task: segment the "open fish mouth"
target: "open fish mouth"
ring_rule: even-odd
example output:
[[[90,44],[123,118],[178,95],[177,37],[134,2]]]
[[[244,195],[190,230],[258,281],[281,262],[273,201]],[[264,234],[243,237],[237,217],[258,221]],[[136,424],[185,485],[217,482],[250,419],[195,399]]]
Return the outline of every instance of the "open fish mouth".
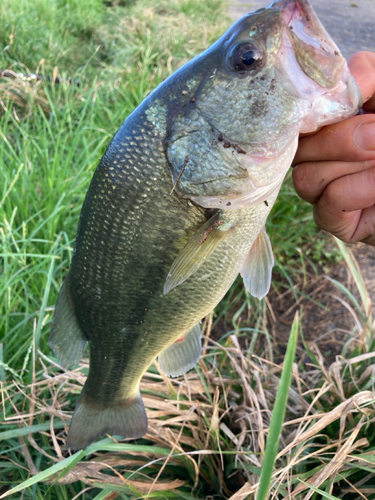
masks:
[[[275,0],[270,7],[279,11],[282,19],[283,29],[282,42],[277,55],[276,71],[277,77],[283,84],[284,88],[290,95],[298,98],[310,108],[304,119],[300,121],[299,132],[303,134],[315,132],[318,128],[344,119],[350,115],[355,109],[359,110],[363,106],[362,94],[349,69],[346,61],[336,44],[327,32],[314,11],[308,0]]]
[[[362,95],[339,49],[321,23],[308,0],[277,0],[268,7],[280,12],[281,22],[282,40],[276,55],[275,76],[291,99],[297,98],[302,114],[293,123],[289,123],[288,134],[275,136],[273,140],[249,145],[245,143],[240,144],[245,154],[234,155],[247,171],[247,176],[244,180],[242,193],[222,193],[217,196],[189,196],[193,201],[207,208],[223,208],[231,210],[253,206],[266,201],[271,194],[278,190],[294,156],[297,146],[299,133],[312,133],[322,126],[336,122],[349,116],[362,107]],[[269,9],[260,9],[256,13],[260,15]],[[263,21],[258,21],[260,28]]]
[[[361,91],[347,68],[346,62],[337,46],[325,29],[308,0],[278,0],[272,3],[272,7],[278,7],[281,11],[283,19],[287,27],[287,35],[292,46],[295,57],[300,67],[305,74],[320,86],[328,90],[337,89],[337,86],[344,82],[347,86],[349,91],[350,105],[361,109],[363,103]]]
[[[276,0],[271,6],[280,8],[284,21],[291,30],[303,41],[307,44],[319,49],[327,53],[333,54],[337,56],[342,56],[337,46],[325,29],[313,9],[308,0]]]
[[[351,74],[348,70],[346,62],[336,44],[327,32],[314,11],[308,0],[276,0],[271,7],[278,7],[281,11],[283,19],[287,27],[287,36],[291,44],[296,59],[300,68],[309,79],[328,91],[336,89],[344,84],[349,92],[349,106],[361,108],[363,103],[362,96],[359,88]]]

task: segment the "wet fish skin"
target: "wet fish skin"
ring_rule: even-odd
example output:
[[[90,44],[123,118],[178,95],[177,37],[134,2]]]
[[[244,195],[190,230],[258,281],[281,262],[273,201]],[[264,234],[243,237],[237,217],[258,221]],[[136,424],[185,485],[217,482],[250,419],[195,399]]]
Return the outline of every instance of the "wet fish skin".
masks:
[[[295,88],[293,80],[277,63],[284,45],[301,52],[304,45],[294,43],[284,17],[292,19],[297,8],[304,14],[307,0],[283,0],[266,9],[245,17],[239,21],[211,47],[175,73],[156,89],[127,119],[113,139],[95,172],[83,206],[70,270],[59,295],[50,338],[50,345],[64,366],[77,362],[88,339],[90,347],[90,371],[75,410],[66,446],[76,449],[84,448],[99,436],[108,433],[136,439],[147,432],[147,418],[139,391],[141,377],[157,355],[166,372],[172,376],[185,372],[195,364],[200,355],[200,320],[216,306],[241,271],[247,284],[255,275],[260,278],[252,292],[262,297],[269,285],[272,252],[264,261],[259,273],[245,269],[252,251],[268,247],[266,235],[262,245],[256,245],[296,148],[299,131],[322,125],[322,109],[329,110],[329,119],[338,120],[354,113],[358,103],[345,86],[350,77],[344,64],[342,72],[342,95],[336,98],[332,82],[340,70],[331,75],[319,74],[319,64],[309,64],[317,49],[310,49],[303,59],[304,71],[295,61],[302,87],[307,77],[318,96],[321,83],[329,80],[332,103],[323,101],[313,120],[314,105]],[[254,55],[262,55],[253,70],[236,71],[240,49],[247,44],[254,46]]]

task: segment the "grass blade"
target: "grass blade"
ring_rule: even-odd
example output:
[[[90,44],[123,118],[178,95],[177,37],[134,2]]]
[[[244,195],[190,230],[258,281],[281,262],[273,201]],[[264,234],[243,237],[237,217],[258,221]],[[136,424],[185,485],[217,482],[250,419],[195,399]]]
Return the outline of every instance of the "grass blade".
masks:
[[[3,350],[3,345],[4,344],[0,343],[0,382],[5,382],[5,372],[4,367]]]
[[[366,313],[370,315],[371,309],[371,302],[366,286],[364,282],[359,268],[349,249],[347,247],[345,243],[338,239],[334,237],[335,242],[347,264],[350,271],[353,277],[361,297],[362,302]]]
[[[0,433],[0,442],[5,440],[10,439],[16,438],[20,436],[23,436],[34,433],[37,433],[50,430],[51,426],[51,422],[49,421],[44,423],[18,428],[8,430]],[[56,430],[64,428],[64,423],[57,421],[53,423],[53,428]]]
[[[308,483],[302,480],[298,480],[302,483],[308,487],[315,492],[320,494],[323,498],[326,498],[330,500],[340,500],[339,498],[328,493],[316,487],[315,487]]]
[[[71,465],[77,463],[85,455],[85,451],[79,451],[67,458],[55,464],[51,467],[46,470],[39,473],[31,477],[0,496],[0,499],[6,498],[6,497],[18,492],[39,482],[47,480],[49,477]]]
[[[292,374],[292,370],[297,342],[299,326],[299,315],[297,311],[292,325],[290,337],[285,357],[283,369],[277,394],[271,422],[269,434],[266,445],[265,455],[263,463],[259,487],[257,496],[257,500],[265,500],[268,496],[270,490],[270,486],[279,444],[281,432],[285,414]]]

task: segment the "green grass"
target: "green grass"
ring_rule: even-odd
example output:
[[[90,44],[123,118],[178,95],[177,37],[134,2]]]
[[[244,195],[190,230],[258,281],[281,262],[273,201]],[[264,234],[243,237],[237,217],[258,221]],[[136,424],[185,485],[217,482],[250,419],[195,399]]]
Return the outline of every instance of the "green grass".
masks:
[[[267,317],[267,304],[249,297],[238,280],[205,325],[207,347],[200,365],[186,376],[186,386],[179,380],[165,381],[153,364],[142,385],[152,425],[160,431],[134,443],[115,443],[107,438],[70,457],[62,447],[71,412],[88,370],[84,361],[79,369],[65,373],[55,364],[47,343],[57,293],[69,267],[80,210],[94,169],[114,133],[137,104],[176,68],[211,44],[229,25],[222,0],[103,1],[99,0],[2,0],[0,7],[0,69],[53,74],[55,66],[65,82],[59,85],[0,80],[0,370],[2,410],[0,417],[0,495],[15,487],[11,498],[59,500],[117,498],[151,498],[231,498],[242,486],[254,497],[261,473],[265,440],[280,379],[280,367],[273,364],[274,339]],[[280,292],[291,290],[297,300],[305,293],[293,283],[306,280],[308,266],[318,273],[319,268],[344,257],[359,291],[359,296],[337,281],[337,287],[356,315],[363,331],[353,331],[333,372],[325,366],[318,352],[306,344],[312,367],[300,363],[294,368],[285,421],[302,420],[283,427],[271,490],[279,498],[328,468],[333,454],[354,431],[360,446],[346,456],[339,474],[325,477],[312,488],[336,494],[345,480],[367,487],[372,481],[363,479],[374,472],[373,445],[372,364],[373,334],[367,292],[345,246],[331,247],[327,256],[327,237],[318,234],[309,207],[296,196],[289,174],[267,224],[276,257],[274,288]],[[209,339],[212,325],[225,324],[227,328],[219,343]],[[333,411],[346,400],[350,408],[341,420]],[[305,436],[288,450],[292,436]],[[327,426],[314,431],[325,414]],[[165,490],[155,491],[154,480]],[[319,492],[312,490],[313,498],[321,498]],[[332,390],[318,393],[327,384]],[[282,415],[274,425],[282,426]]]
[[[215,40],[224,29],[226,21],[218,22],[221,5],[218,0],[202,3],[195,1],[159,3],[156,10],[152,1],[145,1],[122,8],[107,7],[102,1],[79,2],[45,1],[4,2],[0,8],[0,19],[5,27],[0,42],[0,67],[17,67],[20,62],[34,72],[44,54],[47,74],[57,64],[61,73],[79,82],[80,86],[63,84],[56,86],[41,84],[37,86],[39,94],[28,93],[28,84],[12,85],[17,94],[13,108],[9,102],[0,118],[0,137],[2,145],[0,152],[0,223],[1,251],[4,262],[0,287],[0,329],[4,343],[4,360],[14,369],[22,368],[32,337],[32,321],[38,319],[37,345],[45,349],[52,314],[42,304],[47,281],[50,289],[46,306],[54,306],[63,275],[68,269],[81,206],[94,168],[116,130],[139,102],[174,69]],[[13,48],[8,48],[9,36],[14,31]],[[192,38],[193,27],[204,33]],[[24,100],[28,99],[26,117]],[[7,92],[10,82],[4,82]],[[177,29],[182,23],[185,29]]]
[[[0,289],[0,330],[3,334],[5,361],[14,369],[22,368],[32,337],[32,321],[38,319],[37,346],[45,350],[52,312],[42,307],[42,293],[48,281],[50,289],[46,306],[52,307],[55,303],[61,281],[68,268],[80,210],[93,170],[117,128],[140,101],[174,69],[206,47],[222,33],[229,21],[219,14],[224,11],[219,0],[200,2],[196,0],[159,2],[156,8],[151,0],[120,7],[107,6],[99,0],[83,2],[63,2],[43,0],[37,2],[5,0],[0,7],[0,18],[4,28],[0,40],[0,67],[36,71],[41,59],[45,59],[45,71],[51,75],[56,64],[61,74],[81,84],[77,85],[62,84],[57,86],[40,83],[31,91],[28,83],[12,83],[12,94],[7,80],[0,89],[7,96],[15,97],[13,108],[9,101],[0,117],[0,189],[0,233],[4,263]],[[292,190],[288,181],[269,221],[278,266],[284,272],[291,274],[291,263],[300,255],[296,250],[316,233],[309,211]]]
[[[275,467],[275,463],[279,448],[279,444],[289,396],[293,367],[298,336],[299,324],[299,316],[297,312],[292,327],[284,364],[277,396],[275,402],[263,461],[259,487],[256,498],[256,500],[267,500]]]

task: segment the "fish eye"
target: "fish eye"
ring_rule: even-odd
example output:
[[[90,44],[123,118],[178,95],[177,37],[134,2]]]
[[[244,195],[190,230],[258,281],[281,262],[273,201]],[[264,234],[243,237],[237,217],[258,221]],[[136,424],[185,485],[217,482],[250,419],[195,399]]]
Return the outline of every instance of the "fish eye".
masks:
[[[262,54],[258,47],[250,43],[246,43],[235,46],[231,53],[231,57],[232,63],[237,71],[244,71],[253,70],[258,67],[259,67],[262,61]]]

